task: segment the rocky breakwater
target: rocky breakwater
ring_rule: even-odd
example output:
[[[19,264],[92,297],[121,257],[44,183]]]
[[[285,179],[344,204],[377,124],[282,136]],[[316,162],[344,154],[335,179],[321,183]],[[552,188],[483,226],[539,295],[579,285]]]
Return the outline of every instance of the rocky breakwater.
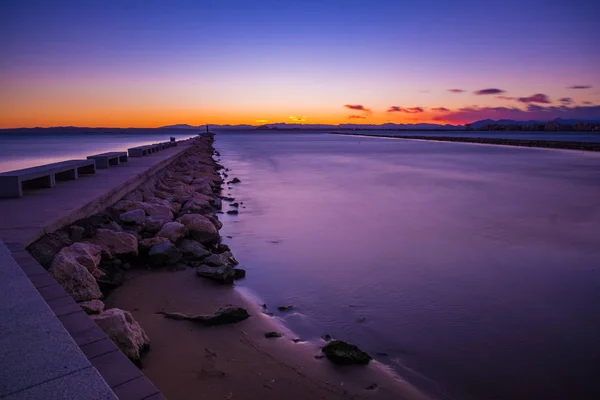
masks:
[[[131,360],[139,362],[144,351],[149,348],[150,341],[143,329],[128,311],[115,308],[106,310],[103,300],[114,288],[123,284],[126,271],[132,268],[168,268],[174,270],[195,268],[197,276],[212,280],[219,284],[232,284],[234,280],[245,276],[245,271],[234,267],[238,264],[228,246],[222,244],[219,230],[222,226],[216,214],[221,208],[221,186],[223,182],[219,172],[222,168],[213,158],[213,135],[202,135],[174,162],[112,206],[98,214],[91,216],[43,237],[28,248],[30,252],[97,323]]]

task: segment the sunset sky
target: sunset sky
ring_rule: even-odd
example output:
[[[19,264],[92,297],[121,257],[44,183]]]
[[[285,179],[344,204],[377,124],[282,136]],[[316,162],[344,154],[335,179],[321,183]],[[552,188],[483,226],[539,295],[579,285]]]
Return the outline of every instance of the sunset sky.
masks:
[[[416,122],[463,123],[485,118],[540,119],[565,118],[600,119],[600,2],[596,0],[409,1],[391,0],[333,0],[81,1],[4,1],[0,5],[0,127],[65,126],[153,127],[170,124],[261,124],[266,122],[343,123],[411,123]]]

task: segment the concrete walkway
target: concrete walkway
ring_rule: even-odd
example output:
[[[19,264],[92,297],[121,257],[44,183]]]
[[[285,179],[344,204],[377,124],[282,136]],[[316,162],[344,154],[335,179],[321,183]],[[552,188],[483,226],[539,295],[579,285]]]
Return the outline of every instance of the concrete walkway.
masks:
[[[22,399],[52,400],[57,399],[118,399],[114,393],[96,369],[94,368],[20,267],[4,244],[0,242],[0,398],[13,400]]]
[[[15,242],[27,246],[44,235],[102,210],[118,200],[149,177],[172,162],[178,155],[190,146],[190,142],[179,142],[178,146],[163,150],[148,156],[131,158],[126,163],[106,169],[97,170],[97,174],[86,176],[81,176],[78,180],[59,182],[54,188],[26,191],[22,198],[0,199],[0,239],[6,242]]]

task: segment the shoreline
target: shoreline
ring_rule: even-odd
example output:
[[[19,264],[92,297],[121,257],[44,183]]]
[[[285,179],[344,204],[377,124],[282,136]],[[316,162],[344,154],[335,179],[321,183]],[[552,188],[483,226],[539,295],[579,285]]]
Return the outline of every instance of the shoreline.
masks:
[[[490,145],[500,145],[516,147],[555,149],[585,151],[600,152],[600,143],[588,142],[576,142],[556,141],[517,139],[487,138],[474,138],[446,136],[430,136],[412,135],[408,136],[382,135],[383,134],[371,135],[335,132],[330,132],[331,135],[384,138],[418,140],[446,142],[468,143]]]
[[[212,256],[221,259],[229,252],[228,246],[222,245],[218,231],[222,225],[217,218],[222,202],[221,190],[225,181],[218,171],[228,171],[214,159],[213,136],[202,135],[170,165],[159,172],[104,211],[45,236],[28,249],[34,256],[47,258],[42,263],[77,301],[82,302],[82,294],[96,293],[88,287],[81,288],[82,281],[72,286],[72,274],[62,283],[56,273],[55,261],[63,250],[81,244],[88,246],[99,244],[102,248],[102,257],[98,256],[92,269],[88,264],[84,267],[94,271],[94,281],[84,284],[99,287],[105,295],[83,300],[100,301],[101,310],[85,310],[94,318],[101,318],[107,310],[117,307],[130,315],[149,337],[150,351],[144,354],[148,342],[136,349],[139,364],[146,375],[166,397],[174,399],[222,398],[363,399],[428,399],[425,395],[397,376],[386,366],[375,361],[366,366],[338,366],[322,357],[319,347],[327,343],[294,342],[293,333],[285,330],[280,321],[265,314],[258,303],[238,292],[230,284],[224,285],[196,275],[195,262],[184,258],[180,261],[153,263],[144,241],[162,239],[149,250],[164,245],[171,251],[175,248],[182,248],[182,240],[199,241]],[[240,322],[211,327],[184,321],[165,318],[160,312],[176,312],[191,315],[210,313],[229,304],[247,309],[251,317]],[[187,215],[198,216],[214,228],[186,226],[185,234],[167,239],[149,230],[149,225],[164,216],[163,224],[181,225]],[[125,223],[122,215],[144,210],[145,222]],[[108,235],[108,230],[115,243],[99,243],[99,234]],[[265,338],[265,332],[282,331],[283,338]],[[234,267],[237,263],[227,256],[223,266],[244,272]],[[120,250],[130,240],[135,240],[135,257],[132,248]],[[40,251],[43,246],[52,247],[52,256]]]

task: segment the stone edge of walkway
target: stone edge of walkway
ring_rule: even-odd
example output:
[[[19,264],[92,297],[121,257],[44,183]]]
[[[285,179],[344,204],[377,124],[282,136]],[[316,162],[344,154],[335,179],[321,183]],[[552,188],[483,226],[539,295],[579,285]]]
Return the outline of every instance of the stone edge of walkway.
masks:
[[[32,257],[20,243],[10,243],[4,243],[14,259],[32,283],[41,296],[94,368],[95,368],[120,400],[142,400],[146,399],[159,400],[166,399],[136,365],[131,362],[118,348],[114,343],[64,290],[38,262]]]

